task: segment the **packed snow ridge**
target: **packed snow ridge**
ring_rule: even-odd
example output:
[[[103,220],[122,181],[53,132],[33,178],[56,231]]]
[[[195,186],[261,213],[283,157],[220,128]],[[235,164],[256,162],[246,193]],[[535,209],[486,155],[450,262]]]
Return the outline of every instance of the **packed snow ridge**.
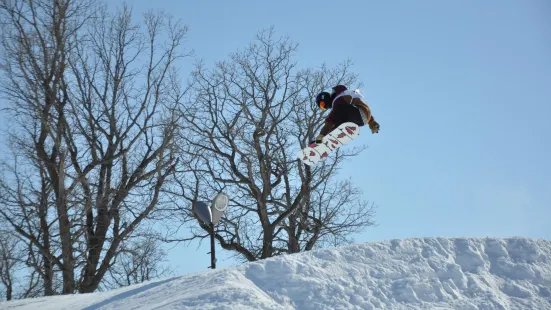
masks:
[[[149,282],[108,292],[32,299],[0,304],[0,309],[105,309],[361,309],[532,309],[536,310],[551,309],[551,241],[525,238],[421,238],[360,244],[282,256],[223,269],[211,270],[195,274]]]

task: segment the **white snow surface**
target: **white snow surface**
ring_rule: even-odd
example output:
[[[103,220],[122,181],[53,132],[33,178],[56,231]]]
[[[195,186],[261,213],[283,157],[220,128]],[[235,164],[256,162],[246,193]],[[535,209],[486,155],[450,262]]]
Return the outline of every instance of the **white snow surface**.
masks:
[[[37,309],[41,310],[76,309],[96,310],[103,309],[281,309],[402,309],[532,309],[536,310],[551,309],[551,240],[524,238],[416,238],[359,244],[282,256],[236,266],[177,277],[148,282],[107,292],[38,298],[0,303],[0,309]]]

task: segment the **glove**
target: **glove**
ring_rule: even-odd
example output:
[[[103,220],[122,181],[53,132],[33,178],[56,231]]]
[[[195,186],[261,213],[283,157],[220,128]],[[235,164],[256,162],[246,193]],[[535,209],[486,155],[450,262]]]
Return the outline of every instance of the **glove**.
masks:
[[[373,119],[372,118],[368,125],[372,132],[372,134],[378,133],[380,127],[378,123]]]
[[[325,136],[321,134],[317,136],[316,139],[310,142],[310,145],[315,144],[321,144],[322,142],[322,138]]]

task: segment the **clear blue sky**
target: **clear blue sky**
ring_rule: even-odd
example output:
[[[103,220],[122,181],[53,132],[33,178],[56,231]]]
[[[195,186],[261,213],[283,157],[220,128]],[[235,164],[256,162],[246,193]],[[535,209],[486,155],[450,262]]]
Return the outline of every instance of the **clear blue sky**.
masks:
[[[357,242],[427,236],[491,236],[496,237],[519,236],[551,239],[551,1],[545,0],[367,1],[276,1],[240,0],[222,1],[128,0],[137,15],[149,9],[162,9],[183,20],[190,28],[188,45],[201,58],[210,64],[247,45],[259,30],[273,26],[279,35],[287,35],[300,44],[296,60],[304,67],[319,66],[323,61],[332,66],[350,57],[355,63],[353,68],[364,84],[362,91],[381,126],[379,135],[363,134],[358,140],[370,146],[363,154],[346,164],[341,177],[349,177],[364,190],[365,197],[378,205],[376,221],[380,224],[355,237]],[[180,274],[205,270],[209,264],[206,243],[196,252],[197,244],[187,247],[179,246],[171,252],[171,260]],[[233,260],[224,260],[220,250],[219,266],[231,265]]]

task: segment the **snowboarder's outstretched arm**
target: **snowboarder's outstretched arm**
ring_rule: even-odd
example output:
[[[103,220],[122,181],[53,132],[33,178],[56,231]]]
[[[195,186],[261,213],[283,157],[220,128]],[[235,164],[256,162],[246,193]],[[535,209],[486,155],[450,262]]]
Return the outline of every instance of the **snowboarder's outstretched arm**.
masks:
[[[320,132],[320,133],[313,142],[318,143],[316,144],[322,143],[322,141],[323,137],[333,130],[335,127],[335,123],[333,123],[329,120],[326,120],[324,125]]]
[[[325,123],[320,132],[320,135],[317,137],[321,136],[322,137],[326,135],[330,132],[336,127],[334,123],[329,119],[327,119],[326,118]]]
[[[335,114],[337,113],[337,109],[334,108],[325,120],[324,126],[322,128],[319,135],[317,136],[315,141],[316,143],[320,143],[322,142],[322,138],[328,134],[334,129],[337,127],[336,117]]]
[[[368,125],[373,134],[378,133],[379,129],[379,125],[375,120],[367,103],[366,103],[361,99],[363,98],[353,98],[350,96],[343,96],[346,103],[351,104],[355,106],[360,109],[363,113],[362,117],[364,120]]]

